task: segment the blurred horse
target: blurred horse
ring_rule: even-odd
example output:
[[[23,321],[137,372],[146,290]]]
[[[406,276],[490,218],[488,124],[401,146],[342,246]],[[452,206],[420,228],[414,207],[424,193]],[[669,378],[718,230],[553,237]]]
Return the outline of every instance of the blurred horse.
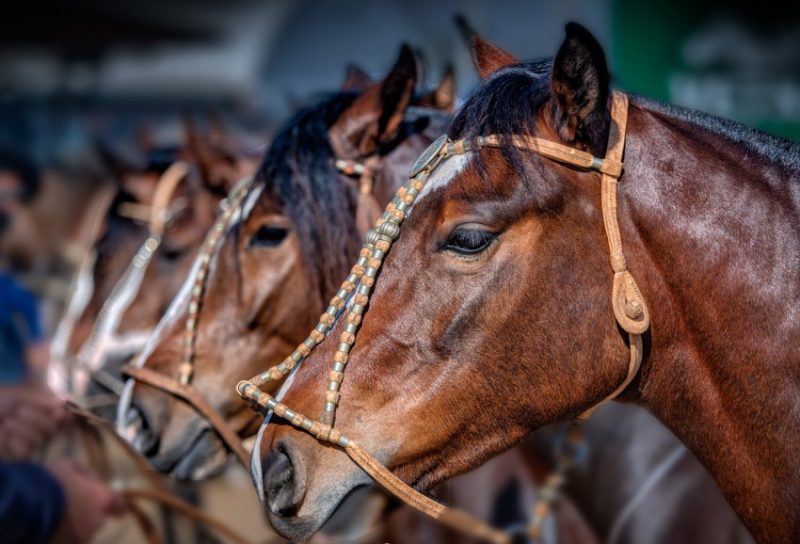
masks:
[[[241,220],[229,226],[213,264],[204,293],[203,312],[198,321],[198,343],[191,386],[212,405],[242,438],[253,435],[257,418],[242,407],[229,383],[253,372],[263,360],[287,354],[335,290],[335,283],[357,251],[364,230],[359,230],[357,218],[387,200],[402,179],[412,158],[432,141],[431,135],[441,131],[447,119],[442,112],[414,107],[416,79],[415,60],[406,47],[384,81],[351,85],[296,114],[277,134],[257,174],[257,179],[242,207]],[[137,436],[142,450],[159,469],[186,478],[196,469],[208,474],[221,460],[217,452],[225,450],[216,433],[193,407],[151,386],[139,384],[133,398],[133,406],[143,417]],[[177,376],[184,349],[184,333],[189,305],[185,303],[164,322],[142,362],[147,369],[169,376]],[[370,162],[369,187],[363,187],[359,165]]]
[[[118,367],[140,350],[151,330],[158,322],[186,276],[202,239],[215,217],[220,200],[232,184],[252,166],[247,156],[233,146],[211,142],[187,120],[186,125],[186,146],[182,149],[152,149],[147,164],[139,167],[125,166],[118,169],[119,187],[106,206],[94,229],[94,242],[78,274],[73,295],[54,337],[51,382],[97,408],[114,405],[121,388]],[[91,381],[93,393],[106,393],[90,399],[86,398]],[[157,223],[159,232],[152,232]]]

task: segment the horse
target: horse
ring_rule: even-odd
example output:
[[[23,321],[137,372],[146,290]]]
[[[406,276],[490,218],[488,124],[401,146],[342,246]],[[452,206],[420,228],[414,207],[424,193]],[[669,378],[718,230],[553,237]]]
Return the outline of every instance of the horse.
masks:
[[[609,403],[598,410],[582,427],[583,441],[576,461],[567,473],[562,492],[579,510],[602,543],[613,544],[645,542],[652,543],[752,543],[753,539],[737,515],[730,507],[715,482],[692,453],[669,431],[644,409],[629,404]],[[556,427],[539,430],[526,438],[520,446],[525,460],[542,482],[559,462],[552,452],[560,429]]]
[[[166,148],[150,150],[147,164],[140,166],[126,165],[118,167],[119,186],[106,205],[102,221],[96,222],[93,245],[78,274],[75,291],[56,332],[51,351],[56,365],[52,365],[51,378],[75,397],[99,405],[94,408],[115,404],[121,388],[118,367],[139,350],[177,291],[192,262],[200,241],[214,219],[221,196],[247,169],[246,156],[232,147],[212,144],[187,120],[186,125],[186,144],[183,149]],[[94,381],[92,393],[105,392],[89,400],[90,379]],[[158,217],[163,211],[169,217]]]
[[[712,543],[751,542],[752,538],[724,498],[706,470],[673,434],[645,411],[633,405],[608,405],[583,425],[580,461],[571,465],[562,491],[576,505],[602,541],[617,544],[623,542],[697,542]],[[561,429],[533,433],[521,444],[525,457],[541,482],[558,466],[558,456],[554,454],[553,445],[558,443]],[[510,54],[484,39],[463,16],[456,16],[456,23],[471,54],[477,71],[481,71],[480,59],[485,51],[511,58]],[[647,505],[658,505],[659,516],[650,515]],[[703,516],[695,515],[702,510]]]
[[[372,270],[353,272],[360,283],[347,318],[320,328],[330,335],[313,335],[294,363],[273,367],[272,373],[292,376],[275,398],[258,388],[273,377],[267,372],[237,386],[240,396],[290,423],[264,426],[259,453],[264,475],[281,466],[282,478],[267,485],[269,521],[282,534],[299,540],[312,533],[349,491],[371,481],[353,462],[407,497],[474,467],[546,424],[569,420],[612,398],[645,406],[699,458],[757,541],[791,542],[800,534],[800,483],[796,463],[800,441],[794,421],[799,380],[797,349],[800,327],[792,304],[799,294],[800,146],[722,119],[613,91],[602,47],[587,30],[572,22],[553,61],[524,63],[491,48],[476,53],[487,78],[463,105],[445,138],[423,155],[366,245]],[[320,406],[324,415],[315,421],[307,416]],[[357,288],[343,283],[345,299]],[[325,361],[337,360],[330,376]]]
[[[283,126],[270,146],[250,194],[241,198],[241,212],[220,243],[205,287],[202,313],[192,318],[185,304],[168,319],[142,360],[142,368],[162,376],[178,376],[185,345],[185,322],[197,318],[197,349],[191,387],[219,413],[224,424],[243,438],[253,435],[257,418],[241,407],[223,377],[242,378],[259,366],[263,357],[285,356],[335,289],[334,280],[343,272],[361,237],[358,218],[363,202],[362,181],[351,178],[352,161],[368,164],[374,156],[370,196],[384,204],[404,178],[409,162],[443,130],[448,118],[441,112],[416,105],[429,94],[413,94],[416,76],[414,58],[406,47],[384,81],[355,84],[350,76],[342,91],[300,111]],[[133,392],[132,405],[143,416],[133,418],[148,425],[140,427],[134,440],[158,469],[182,478],[205,478],[225,462],[223,436],[216,436],[217,424],[196,407],[192,398],[174,398],[157,389],[162,382],[138,371],[131,375],[141,381]],[[445,491],[449,497],[479,512],[499,508],[496,519],[506,524],[524,524],[538,495],[518,451],[495,464],[450,485]],[[381,536],[367,512],[382,516],[386,498],[362,493],[324,527],[327,537],[338,538],[356,533]],[[420,541],[415,538],[452,538],[439,527],[427,525],[401,511],[387,525],[392,542]],[[588,533],[575,510],[560,512],[546,524],[548,534],[577,531],[582,537]],[[297,292],[310,293],[305,299],[296,299]],[[586,542],[590,539],[576,536],[571,541]],[[400,119],[382,126],[382,119]],[[360,150],[351,149],[352,142],[358,142]],[[497,496],[504,496],[505,503],[496,503]]]

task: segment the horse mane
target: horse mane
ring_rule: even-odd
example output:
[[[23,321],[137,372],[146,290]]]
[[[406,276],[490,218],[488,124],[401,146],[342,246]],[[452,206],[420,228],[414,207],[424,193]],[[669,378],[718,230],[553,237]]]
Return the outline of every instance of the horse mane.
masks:
[[[553,62],[549,59],[540,59],[521,63],[500,69],[482,82],[467,98],[461,108],[457,111],[448,131],[448,136],[454,140],[492,134],[511,135],[535,135],[537,114],[550,97],[550,73]],[[504,158],[518,175],[531,196],[533,204],[543,212],[558,206],[557,189],[552,183],[542,183],[542,177],[545,173],[543,164],[534,153],[508,146],[500,149]],[[471,164],[478,168],[481,179],[486,179],[485,153],[472,154]],[[493,187],[480,187],[490,192]]]
[[[456,113],[449,130],[450,139],[470,138],[490,134],[511,134],[534,135],[537,114],[551,96],[550,79],[552,60],[537,60],[524,62],[498,70],[476,88]],[[743,155],[754,157],[766,163],[771,163],[792,171],[800,171],[800,144],[767,134],[733,121],[683,107],[665,104],[649,99],[633,95],[630,102],[669,118],[673,118],[716,135],[741,148]],[[530,152],[509,147],[502,150],[503,155],[531,193],[535,204],[543,211],[550,209],[559,201],[549,198],[557,195],[557,188],[552,186],[552,182],[543,183],[544,172],[541,161],[534,161]],[[485,164],[482,154],[474,154],[473,164],[484,174]]]
[[[320,286],[319,296],[322,301],[337,289],[336,282],[345,276],[349,264],[358,249],[358,238],[353,218],[355,214],[355,191],[342,190],[346,181],[335,168],[333,151],[328,140],[328,130],[356,97],[357,93],[341,92],[326,97],[317,103],[302,109],[286,122],[276,135],[258,169],[256,186],[264,187],[262,195],[276,198],[284,208],[299,236],[302,256],[309,272],[311,284]]]
[[[357,92],[343,91],[328,95],[315,104],[303,108],[288,120],[276,134],[256,174],[256,183],[252,190],[262,187],[262,198],[277,198],[292,222],[300,240],[302,256],[309,272],[311,285],[319,286],[318,294],[323,301],[332,296],[347,273],[360,247],[361,239],[354,220],[357,201],[357,183],[339,172],[335,167],[335,155],[328,138],[330,128],[358,96]],[[412,107],[407,110],[397,138],[380,150],[381,154],[388,154],[410,135],[436,129],[440,135],[449,118],[444,112]]]
[[[631,95],[631,102],[656,113],[700,127],[729,140],[735,144],[741,146],[745,152],[756,155],[769,162],[776,163],[787,169],[800,171],[800,144],[790,140],[771,135],[729,119],[719,117],[703,112],[680,106],[664,103],[648,98],[636,95]]]

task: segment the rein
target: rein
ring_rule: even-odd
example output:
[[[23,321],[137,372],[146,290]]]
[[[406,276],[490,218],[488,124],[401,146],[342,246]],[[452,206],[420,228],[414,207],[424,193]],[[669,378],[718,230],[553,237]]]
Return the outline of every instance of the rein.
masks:
[[[432,173],[448,158],[489,147],[511,146],[531,151],[558,162],[601,173],[601,196],[603,219],[609,246],[611,267],[614,273],[611,300],[615,319],[629,335],[630,360],[626,377],[619,386],[599,403],[582,414],[580,418],[588,417],[596,407],[617,397],[637,375],[642,356],[641,335],[649,328],[649,312],[637,284],[628,270],[622,250],[616,207],[616,186],[621,173],[627,121],[627,96],[614,92],[612,100],[609,145],[605,159],[546,139],[517,135],[490,135],[452,142],[445,135],[436,140],[420,157],[410,171],[408,182],[398,190],[374,228],[369,230],[357,261],[309,336],[283,361],[249,380],[237,384],[237,393],[257,410],[277,415],[298,429],[313,435],[321,442],[338,446],[374,480],[403,502],[447,526],[486,541],[499,544],[509,544],[514,536],[490,526],[461,511],[449,508],[420,493],[394,475],[389,469],[334,426],[336,408],[339,402],[343,373],[377,275],[387,253],[399,235],[402,222]],[[344,312],[348,308],[344,330],[341,335],[328,381],[322,413],[317,421],[295,411],[260,388],[268,382],[280,380],[304,360],[325,337]]]
[[[171,492],[165,479],[150,466],[148,462],[121,437],[114,430],[108,423],[72,401],[68,401],[65,406],[78,423],[77,427],[84,437],[84,446],[92,467],[100,472],[104,480],[111,483],[111,468],[107,450],[100,435],[110,436],[152,488],[123,489],[118,491],[125,500],[125,507],[149,544],[161,542],[151,521],[136,503],[140,501],[149,501],[160,504],[177,512],[224,535],[228,540],[237,544],[249,544],[248,540],[227,524],[192,505]]]

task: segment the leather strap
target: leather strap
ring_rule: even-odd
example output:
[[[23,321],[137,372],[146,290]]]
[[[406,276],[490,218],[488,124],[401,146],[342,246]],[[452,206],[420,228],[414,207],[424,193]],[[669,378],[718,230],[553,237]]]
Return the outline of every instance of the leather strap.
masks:
[[[190,385],[185,385],[170,377],[144,367],[140,368],[129,365],[123,368],[123,373],[136,380],[166,392],[178,398],[187,403],[208,420],[212,427],[228,448],[234,453],[245,468],[249,468],[249,455],[243,448],[241,438],[228,427],[223,417],[195,390]]]
[[[176,496],[170,491],[163,478],[119,435],[109,423],[84,409],[74,402],[68,401],[65,406],[71,414],[82,423],[81,429],[86,430],[106,431],[102,435],[111,437],[155,489],[130,489],[119,492],[127,501],[127,509],[134,519],[148,542],[159,542],[154,528],[143,511],[135,505],[133,501],[148,500],[160,503],[176,511],[219,532],[231,541],[240,544],[249,544],[249,542],[230,527]],[[91,457],[97,458],[101,445],[92,435],[85,435],[89,440],[87,452]]]
[[[119,493],[127,500],[129,504],[140,500],[147,500],[159,503],[172,509],[218,532],[225,537],[227,541],[233,542],[237,544],[251,544],[251,542],[242,536],[230,527],[204,512],[198,508],[170,493],[162,491],[149,489],[127,489]]]
[[[478,139],[478,147],[503,147],[511,145],[517,148],[532,151],[549,159],[587,169],[593,169],[610,176],[619,177],[622,171],[621,152],[618,157],[610,154],[601,160],[588,152],[573,148],[550,140],[524,135],[503,136],[499,135],[490,135]]]
[[[173,194],[181,180],[186,176],[189,170],[188,164],[183,161],[176,161],[170,165],[162,175],[156,187],[152,201],[151,208],[150,219],[148,227],[151,235],[162,236],[169,218],[169,205]]]
[[[373,479],[393,495],[408,505],[445,525],[454,529],[471,535],[483,541],[499,544],[509,544],[513,537],[507,533],[494,528],[459,510],[447,507],[420,493],[401,480],[380,462],[351,440],[344,449],[348,456]]]
[[[601,177],[601,203],[604,225],[609,247],[610,263],[614,273],[611,299],[614,316],[620,326],[628,333],[629,339],[630,358],[626,378],[616,389],[601,401],[582,413],[577,419],[586,420],[597,408],[620,395],[638,374],[642,359],[642,334],[649,328],[650,322],[649,310],[638,286],[628,269],[623,252],[617,212],[617,183],[622,171],[617,174],[603,173]],[[609,133],[609,143],[606,155],[607,159],[621,164],[625,144],[627,123],[628,100],[626,95],[615,92],[612,97],[611,116],[612,121]]]

